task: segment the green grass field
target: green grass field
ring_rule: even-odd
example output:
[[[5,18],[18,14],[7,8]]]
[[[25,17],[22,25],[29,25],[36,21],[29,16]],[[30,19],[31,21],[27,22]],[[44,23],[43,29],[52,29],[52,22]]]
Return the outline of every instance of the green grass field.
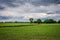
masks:
[[[22,23],[1,23],[0,26],[0,40],[60,40],[60,24],[36,24]]]

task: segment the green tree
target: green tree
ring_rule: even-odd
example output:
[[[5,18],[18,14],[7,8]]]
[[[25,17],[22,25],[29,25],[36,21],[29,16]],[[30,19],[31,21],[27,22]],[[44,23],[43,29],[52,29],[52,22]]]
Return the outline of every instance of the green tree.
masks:
[[[30,23],[33,23],[33,18],[28,19],[30,20]]]
[[[52,19],[47,19],[43,22],[46,23],[56,23],[56,21]]]
[[[41,23],[41,19],[37,19],[37,22],[38,24]]]

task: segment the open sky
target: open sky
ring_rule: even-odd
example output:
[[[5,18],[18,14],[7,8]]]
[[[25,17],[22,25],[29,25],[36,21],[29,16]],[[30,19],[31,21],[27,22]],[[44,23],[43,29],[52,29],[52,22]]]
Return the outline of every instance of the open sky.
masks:
[[[49,19],[60,20],[60,0],[0,0],[0,21],[28,21],[29,18],[34,18],[35,19],[39,18],[43,20],[47,19],[51,18]]]

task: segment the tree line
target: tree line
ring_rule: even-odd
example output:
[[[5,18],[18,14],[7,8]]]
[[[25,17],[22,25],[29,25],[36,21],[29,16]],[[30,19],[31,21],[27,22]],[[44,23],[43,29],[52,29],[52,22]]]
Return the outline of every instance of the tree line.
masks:
[[[47,19],[42,22],[42,20],[41,19],[37,19],[35,22],[33,18],[28,19],[30,20],[30,23],[39,23],[37,24],[42,23],[60,23],[60,20],[56,21],[52,19]]]
[[[37,24],[42,23],[60,23],[60,20],[57,21],[53,19],[47,19],[43,21],[41,19],[37,19],[36,22],[33,18],[29,18],[29,21],[31,22],[17,22],[19,21],[11,22],[0,22],[1,23],[39,23]]]

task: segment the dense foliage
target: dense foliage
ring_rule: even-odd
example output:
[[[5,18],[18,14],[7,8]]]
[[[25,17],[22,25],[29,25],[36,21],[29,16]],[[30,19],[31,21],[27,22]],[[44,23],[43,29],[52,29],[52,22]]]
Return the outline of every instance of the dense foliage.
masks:
[[[56,23],[56,21],[52,19],[47,19],[43,22],[46,23]]]
[[[37,24],[42,23],[60,23],[60,20],[58,21],[51,19],[47,19],[43,21],[41,19],[37,19],[36,21],[32,21],[34,20],[33,18],[31,19],[32,18],[29,19],[31,23],[31,20],[33,24],[34,23],[39,23]],[[33,19],[33,20],[32,20],[32,19]]]
[[[57,22],[60,23],[60,20]]]

